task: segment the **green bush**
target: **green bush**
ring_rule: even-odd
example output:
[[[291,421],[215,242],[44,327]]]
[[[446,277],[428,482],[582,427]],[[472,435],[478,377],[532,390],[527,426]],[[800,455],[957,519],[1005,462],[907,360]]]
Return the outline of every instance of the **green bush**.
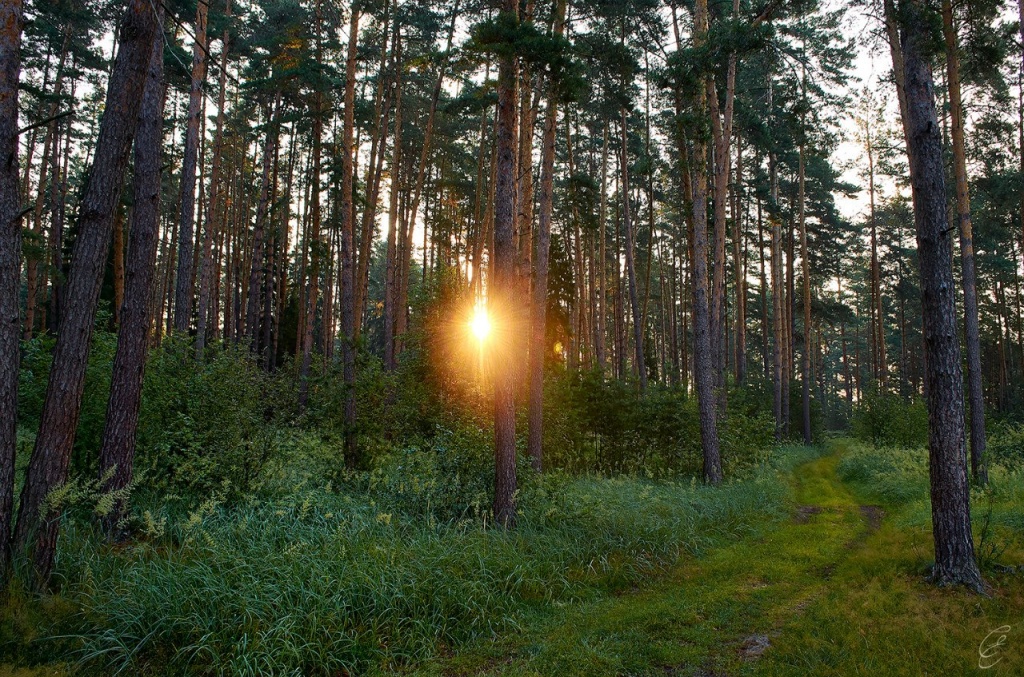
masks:
[[[1024,467],[1024,425],[1018,424],[1003,423],[990,428],[987,443],[987,453],[991,463],[1003,465],[1009,468],[1019,468]]]
[[[490,435],[481,430],[464,426],[453,430],[439,427],[433,436],[418,444],[380,456],[369,477],[370,495],[386,509],[414,516],[443,521],[486,518],[490,514],[493,497],[494,462]],[[529,479],[530,473],[520,472],[521,479]],[[524,460],[523,454],[518,454],[519,460]]]
[[[597,471],[606,475],[629,474],[661,477],[701,475],[702,470],[701,440],[696,398],[687,397],[682,388],[652,385],[642,398],[633,384],[603,377],[598,371],[576,374],[560,369],[550,369],[545,383],[545,444],[547,465],[575,472]],[[774,424],[755,399],[731,393],[727,416],[718,422],[723,465],[728,474],[760,462],[774,443]]]
[[[148,362],[139,421],[136,468],[144,487],[155,491],[207,496],[214,493],[228,499],[237,499],[261,488],[271,467],[282,462],[278,455],[287,448],[291,434],[286,428],[296,415],[297,395],[293,379],[284,373],[270,374],[262,370],[248,351],[240,346],[209,352],[202,363],[196,363],[189,341],[167,339],[159,349],[152,351]]]
[[[925,404],[922,400],[907,401],[895,395],[889,394],[872,393],[867,395],[855,408],[852,424],[852,433],[860,440],[882,447],[918,447],[928,445],[928,416]]]

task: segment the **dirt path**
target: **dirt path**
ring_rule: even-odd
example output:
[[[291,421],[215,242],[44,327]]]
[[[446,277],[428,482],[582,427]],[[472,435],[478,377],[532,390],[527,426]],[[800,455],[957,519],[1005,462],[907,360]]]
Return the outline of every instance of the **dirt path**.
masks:
[[[865,544],[867,536],[879,527],[883,514],[877,507],[860,505],[836,476],[837,455],[823,457],[798,467],[793,476],[797,507],[791,520],[775,526],[758,539],[741,541],[714,551],[704,557],[679,564],[660,579],[640,589],[592,604],[569,608],[557,618],[525,633],[496,643],[491,656],[441,670],[446,674],[563,675],[725,675],[756,672],[783,626],[825,590],[836,566]]]

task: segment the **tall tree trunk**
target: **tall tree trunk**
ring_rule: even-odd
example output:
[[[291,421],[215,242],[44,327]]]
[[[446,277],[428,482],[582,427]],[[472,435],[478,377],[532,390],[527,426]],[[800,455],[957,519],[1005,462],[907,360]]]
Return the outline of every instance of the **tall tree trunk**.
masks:
[[[321,262],[321,254],[323,247],[321,235],[321,206],[320,202],[321,184],[321,160],[323,121],[323,112],[319,93],[316,98],[313,125],[311,181],[310,227],[308,235],[310,265],[306,283],[304,322],[301,328],[301,360],[299,376],[300,380],[298,398],[300,407],[305,408],[308,398],[308,382],[313,350],[315,318],[318,303]],[[329,321],[325,313],[321,321]]]
[[[811,404],[810,395],[812,375],[811,370],[811,352],[812,348],[811,331],[811,290],[806,215],[805,192],[805,143],[801,140],[799,147],[798,172],[798,203],[803,286],[803,349],[801,370],[802,384],[802,416],[804,444],[811,445]]]
[[[962,279],[964,299],[964,316],[970,427],[970,456],[972,473],[976,482],[982,485],[987,484],[987,470],[984,457],[986,441],[978,305],[969,191],[966,166],[964,128],[964,113],[961,98],[960,75],[960,62],[951,0],[942,0],[943,25],[946,51],[947,87],[949,97],[957,208],[960,238]]]
[[[694,373],[700,422],[703,462],[703,474],[705,483],[716,485],[722,482],[722,473],[716,417],[714,352],[712,346],[710,306],[709,297],[707,205],[707,179],[704,169],[707,165],[707,148],[703,139],[694,140],[694,157],[691,166],[695,168],[692,179],[693,193],[693,256],[692,261],[694,313]],[[708,26],[707,5],[705,0],[698,0],[695,16],[695,43],[701,47],[706,40]],[[702,91],[697,94],[697,113],[707,113],[706,92]]]
[[[131,0],[121,22],[119,48],[109,81],[105,105],[91,173],[81,200],[78,229],[63,309],[62,327],[56,343],[38,434],[23,486],[14,541],[16,549],[26,551],[32,562],[35,575],[33,585],[41,589],[47,586],[53,563],[62,507],[48,502],[46,497],[65,483],[79,417],[92,330],[110,241],[114,211],[119,197],[140,107],[146,75],[157,27],[152,5],[146,0]]]
[[[9,535],[11,531],[15,474],[17,410],[20,352],[19,344],[20,328],[19,298],[21,254],[21,209],[19,189],[18,138],[18,91],[20,68],[21,37],[24,20],[21,0],[11,0],[0,5],[0,410],[3,414],[0,418],[0,591],[5,590],[10,570]]]
[[[412,256],[414,225],[420,202],[427,168],[429,161],[437,108],[451,52],[460,2],[456,1],[453,7],[444,56],[438,69],[425,128],[423,144],[420,155],[404,244],[402,248],[401,273],[398,288],[397,312],[395,332],[396,336],[396,353],[401,353],[403,347],[402,336],[407,332],[407,317],[410,269]],[[423,270],[426,271],[426,261],[424,257]]]
[[[927,379],[927,400],[929,412],[929,458],[933,533],[935,545],[935,563],[933,578],[938,584],[961,584],[978,591],[983,587],[975,556],[971,526],[964,432],[963,389],[960,348],[957,336],[955,300],[949,232],[946,226],[946,195],[941,138],[936,117],[931,69],[927,56],[929,40],[925,10],[918,0],[905,0],[901,3],[902,19],[901,31],[907,118],[903,121],[907,135],[922,292],[922,311]]]
[[[277,114],[280,97],[278,93],[273,104],[266,107],[266,136],[262,153],[262,172],[254,231],[253,231],[248,281],[245,287],[245,320],[244,333],[250,342],[250,348],[254,353],[259,351],[259,303],[262,277],[267,274],[265,234],[269,211],[272,162],[273,153],[278,141],[278,133]]]
[[[361,331],[368,281],[370,259],[372,255],[372,244],[375,237],[375,222],[378,198],[384,158],[386,154],[386,139],[392,99],[391,88],[385,86],[386,79],[382,75],[378,80],[374,114],[375,125],[371,138],[370,156],[367,163],[366,178],[364,182],[366,194],[366,205],[362,215],[355,285],[353,292],[354,322],[354,340],[358,342]],[[384,74],[388,57],[387,40],[391,4],[387,4],[381,30],[382,34],[381,54],[378,69],[379,73]],[[392,53],[398,41],[397,31],[400,25],[395,20],[393,28],[395,35],[392,45]]]
[[[516,120],[515,97],[516,62],[514,56],[506,49],[499,58],[497,128],[497,166],[495,188],[493,266],[494,272],[490,287],[490,307],[496,329],[496,340],[492,341],[494,382],[495,474],[494,517],[497,523],[507,528],[513,527],[516,521],[515,402],[515,372],[513,361],[519,357],[516,353],[519,326],[516,275],[517,254],[514,241],[515,213]],[[501,11],[513,24],[517,19],[518,0],[502,0]]]
[[[627,112],[624,107],[621,111],[621,171],[622,181],[620,192],[622,202],[623,224],[625,235],[625,254],[628,290],[633,323],[635,366],[638,373],[641,393],[647,390],[647,373],[645,361],[643,336],[644,330],[638,298],[635,269],[635,241],[631,216],[629,181],[629,161],[627,143]]]
[[[384,365],[387,370],[394,370],[397,365],[395,350],[395,333],[397,292],[396,267],[398,255],[398,248],[400,177],[402,173],[402,95],[403,84],[401,76],[402,48],[400,35],[396,30],[395,39],[395,64],[396,68],[395,81],[395,105],[393,155],[390,172],[389,195],[389,223],[385,267],[383,334],[384,340]]]
[[[210,298],[214,281],[212,256],[213,242],[216,231],[215,221],[218,217],[222,201],[221,170],[223,149],[223,136],[229,41],[229,30],[225,27],[221,41],[221,45],[217,119],[215,125],[214,142],[209,194],[206,206],[205,223],[199,272],[199,296],[197,312],[197,330],[195,348],[197,359],[201,359],[205,348],[210,318]],[[225,19],[231,19],[231,0],[225,0]],[[217,314],[213,313],[214,325]]]
[[[541,154],[541,178],[538,227],[535,236],[536,243],[533,261],[533,280],[531,318],[531,343],[529,353],[530,383],[528,451],[534,469],[541,473],[543,466],[543,410],[545,342],[548,270],[553,200],[554,164],[557,118],[557,91],[554,83],[549,83],[547,107],[545,113]],[[558,0],[555,8],[554,31],[556,37],[563,36],[567,0]]]
[[[346,77],[344,105],[340,218],[341,226],[341,319],[343,375],[345,385],[344,418],[344,455],[347,468],[356,468],[362,465],[356,437],[355,364],[356,346],[355,342],[356,310],[354,303],[354,291],[356,283],[353,196],[354,168],[353,163],[355,90],[359,21],[359,13],[354,7],[351,12],[346,60]]]
[[[596,348],[598,368],[603,376],[607,366],[606,346],[607,292],[607,225],[606,221],[607,211],[607,175],[609,142],[608,135],[608,122],[604,119],[603,128],[603,139],[601,155],[601,176],[599,212],[598,218],[599,238],[599,266],[597,280],[599,286],[598,293],[598,305],[596,309],[597,320],[596,325]]]
[[[741,194],[743,163],[743,146],[738,141],[735,177],[733,189],[734,198],[732,214],[734,223],[733,228],[733,250],[736,303],[736,334],[735,377],[737,386],[745,385],[747,368],[746,325],[747,284],[746,279],[746,250],[743,240],[743,209],[741,205]]]
[[[775,437],[777,441],[782,441],[784,429],[783,415],[784,409],[783,403],[784,391],[783,383],[784,373],[783,364],[785,315],[784,310],[784,288],[782,265],[782,244],[781,223],[779,213],[779,191],[777,162],[773,151],[769,155],[770,208],[769,212],[772,283],[772,306],[773,334],[772,348],[773,384],[773,413],[776,425]],[[768,107],[771,112],[773,98],[773,87],[769,75],[768,90]]]
[[[99,475],[103,492],[112,494],[115,499],[110,511],[102,518],[108,537],[119,540],[123,533],[123,522],[129,504],[126,489],[132,481],[136,437],[146,357],[147,338],[151,321],[151,288],[155,272],[159,225],[164,94],[163,71],[163,42],[158,36],[153,45],[134,145],[134,195],[124,298],[111,379],[111,388],[99,457],[100,465]]]
[[[193,265],[196,173],[200,144],[200,132],[203,113],[203,86],[205,82],[207,66],[207,24],[208,2],[198,1],[194,29],[193,57],[184,151],[182,163],[179,240],[174,313],[174,329],[178,332],[185,332],[189,328],[193,307],[194,285],[194,272]]]

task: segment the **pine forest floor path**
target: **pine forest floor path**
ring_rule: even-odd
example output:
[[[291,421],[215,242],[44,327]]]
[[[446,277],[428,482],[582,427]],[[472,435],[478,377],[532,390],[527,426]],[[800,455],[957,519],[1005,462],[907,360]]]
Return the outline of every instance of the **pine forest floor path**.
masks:
[[[858,497],[835,473],[846,444],[841,441],[830,444],[829,454],[798,466],[791,478],[796,505],[791,519],[768,529],[761,538],[741,540],[696,559],[687,557],[659,578],[633,590],[581,606],[568,606],[553,617],[524,625],[523,632],[480,645],[421,669],[428,674],[459,675],[809,675],[1024,674],[1024,576],[985,573],[994,590],[986,599],[959,591],[939,590],[924,581],[931,552],[929,531],[899,523],[901,517]],[[979,651],[989,632],[1008,624],[1012,628],[993,668],[979,671]]]

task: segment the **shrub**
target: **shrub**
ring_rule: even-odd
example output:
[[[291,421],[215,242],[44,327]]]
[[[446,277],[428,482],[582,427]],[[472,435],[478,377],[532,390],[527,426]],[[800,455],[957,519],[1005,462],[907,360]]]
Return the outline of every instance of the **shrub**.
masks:
[[[852,430],[855,437],[880,447],[892,446],[899,447],[921,447],[928,443],[927,410],[922,400],[907,401],[895,395],[889,394],[872,393],[867,395],[857,406],[854,412]]]
[[[990,429],[987,444],[987,452],[991,463],[1003,465],[1009,468],[1019,468],[1024,467],[1024,425],[1015,425],[1007,423],[997,425]]]

